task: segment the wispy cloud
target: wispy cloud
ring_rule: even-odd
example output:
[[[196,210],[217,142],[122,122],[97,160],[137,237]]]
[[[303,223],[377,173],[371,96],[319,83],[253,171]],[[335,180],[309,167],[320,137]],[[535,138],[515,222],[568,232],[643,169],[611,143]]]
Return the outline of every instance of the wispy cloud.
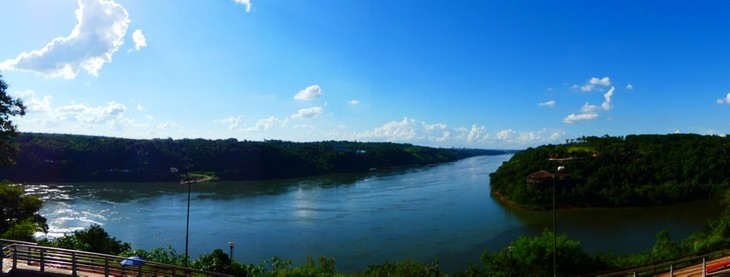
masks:
[[[556,103],[556,101],[554,100],[550,100],[545,102],[539,103],[538,102],[538,106],[545,107],[555,107]]]
[[[246,12],[250,12],[251,10],[252,5],[251,0],[232,0],[234,3],[244,5],[245,7]]]
[[[21,53],[16,58],[7,60],[0,63],[0,69],[31,71],[40,73],[50,77],[62,77],[66,79],[72,79],[76,77],[81,69],[94,76],[98,76],[100,70],[105,63],[111,62],[112,56],[123,44],[125,35],[130,21],[127,11],[119,4],[111,0],[78,0],[79,7],[76,11],[77,24],[68,36],[55,38],[44,47],[40,49]]]
[[[634,89],[633,85],[632,84],[628,84],[626,87],[627,91],[628,89],[629,91]]]
[[[240,125],[241,127],[242,121],[242,116],[238,115],[240,116],[232,117],[230,117],[223,119],[216,120],[216,122],[219,122],[228,124],[228,128],[231,130],[234,130],[239,128]]]
[[[360,104],[360,101],[355,99],[348,101],[348,104],[352,105],[356,105]]]
[[[717,99],[717,103],[720,104],[730,104],[730,93],[728,93],[725,98],[719,99]]]
[[[295,100],[304,101],[309,101],[314,100],[322,96],[323,94],[322,90],[319,85],[312,85],[298,92],[294,97]]]

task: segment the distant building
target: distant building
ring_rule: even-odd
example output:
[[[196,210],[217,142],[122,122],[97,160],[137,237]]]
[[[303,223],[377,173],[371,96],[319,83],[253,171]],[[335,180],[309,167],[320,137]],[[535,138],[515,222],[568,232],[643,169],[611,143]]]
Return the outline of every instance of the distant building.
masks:
[[[532,173],[527,176],[526,181],[526,186],[528,190],[541,190],[553,186],[553,177],[555,177],[555,185],[563,185],[564,181],[568,180],[570,175],[563,172],[559,172],[555,174],[549,172],[544,170],[540,170]]]

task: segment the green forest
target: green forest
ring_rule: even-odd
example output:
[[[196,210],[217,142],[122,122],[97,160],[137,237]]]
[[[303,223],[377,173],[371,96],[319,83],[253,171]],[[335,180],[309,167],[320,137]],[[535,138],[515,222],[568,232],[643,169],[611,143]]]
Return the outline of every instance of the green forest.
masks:
[[[631,135],[623,137],[583,137],[558,145],[546,145],[519,152],[490,175],[492,192],[513,205],[530,209],[547,209],[552,207],[552,190],[554,181],[557,206],[561,208],[584,207],[620,207],[657,205],[708,198],[719,193],[730,184],[730,138],[689,134],[670,134],[666,135]],[[527,189],[527,176],[542,169],[554,174],[560,166],[564,167],[563,171],[546,180],[542,189]]]
[[[276,140],[254,141],[191,139],[154,139],[148,140],[76,135],[22,133],[12,139],[18,150],[14,166],[0,169],[0,179],[27,182],[112,181],[177,181],[181,175],[170,171],[171,166],[177,168],[183,173],[203,172],[225,180],[252,180],[289,178],[338,173],[350,173],[443,163],[479,155],[504,154],[506,151],[494,150],[433,148],[407,144],[337,141],[309,142],[305,143]]]

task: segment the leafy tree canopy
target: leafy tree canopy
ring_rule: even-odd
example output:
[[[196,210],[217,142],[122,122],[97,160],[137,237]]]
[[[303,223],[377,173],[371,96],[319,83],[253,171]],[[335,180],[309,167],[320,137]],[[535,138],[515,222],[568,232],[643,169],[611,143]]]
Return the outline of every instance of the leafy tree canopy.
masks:
[[[34,234],[38,231],[47,232],[46,219],[38,213],[42,207],[42,200],[35,196],[26,194],[22,186],[9,184],[0,184],[0,237],[7,239],[33,241]]]
[[[527,175],[540,170],[555,172],[559,166],[564,166],[567,178],[556,178],[556,198],[559,207],[614,207],[658,205],[707,198],[718,193],[722,189],[730,185],[730,138],[717,136],[706,136],[690,134],[672,134],[668,135],[631,135],[624,137],[584,137],[558,145],[546,145],[519,152],[490,175],[492,193],[497,194],[513,204],[527,208],[544,209],[552,207],[552,185],[548,179],[543,189],[527,189]]]
[[[21,116],[25,114],[25,107],[21,100],[10,97],[7,92],[8,85],[2,79],[2,75],[0,75],[0,166],[7,166],[15,164],[13,158],[17,150],[17,149],[13,143],[13,138],[17,136],[17,126],[12,122],[11,118],[17,116]]]

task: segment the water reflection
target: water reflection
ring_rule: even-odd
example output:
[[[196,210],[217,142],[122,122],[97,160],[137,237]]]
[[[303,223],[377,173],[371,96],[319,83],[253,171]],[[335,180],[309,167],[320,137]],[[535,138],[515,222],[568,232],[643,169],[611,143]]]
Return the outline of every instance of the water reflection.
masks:
[[[443,270],[456,271],[466,268],[468,261],[477,262],[482,251],[495,251],[503,248],[520,236],[537,234],[545,228],[552,228],[550,211],[525,211],[506,208],[489,194],[489,174],[511,156],[477,157],[439,166],[394,171],[270,181],[200,183],[192,186],[190,241],[191,257],[209,253],[216,248],[227,249],[227,241],[238,241],[236,258],[245,263],[259,263],[273,255],[284,256],[302,264],[307,256],[328,256],[336,259],[338,271],[362,271],[367,265],[410,259],[429,261],[440,256]],[[187,186],[171,183],[82,183],[76,184],[27,186],[32,192],[44,198],[45,208],[40,212],[48,218],[52,236],[86,227],[91,223],[100,224],[112,235],[136,248],[147,249],[170,246],[183,250]],[[599,209],[558,211],[558,232],[583,241],[584,248],[590,252],[602,250],[622,253],[646,249],[653,244],[655,234],[664,229],[669,230],[674,238],[682,238],[692,232],[700,229],[705,219],[719,213],[716,202],[706,201],[645,209]]]

